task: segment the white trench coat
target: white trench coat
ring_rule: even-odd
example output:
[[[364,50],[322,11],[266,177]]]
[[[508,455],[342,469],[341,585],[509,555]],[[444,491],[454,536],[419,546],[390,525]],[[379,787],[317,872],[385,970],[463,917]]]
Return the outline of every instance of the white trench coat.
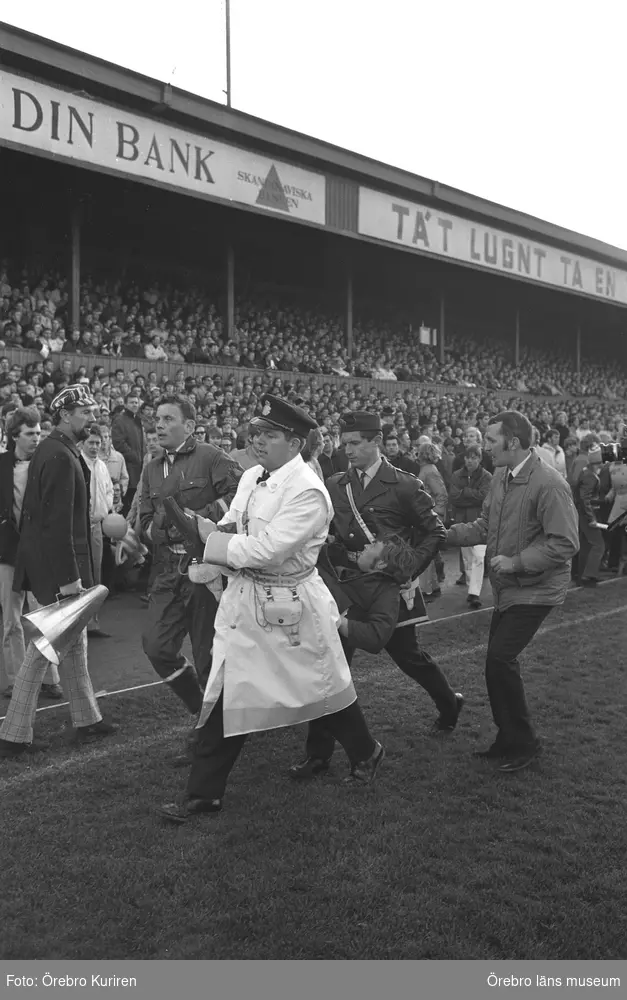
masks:
[[[268,730],[305,722],[339,711],[357,700],[351,676],[338,634],[339,613],[335,602],[315,568],[319,551],[326,538],[334,510],[325,486],[299,455],[275,472],[263,484],[255,482],[264,470],[258,465],[244,472],[229,511],[219,524],[236,525],[237,533],[229,537],[227,552],[230,579],[217,610],[213,651],[213,666],[206,688],[198,728],[203,725],[224,690],[223,719],[225,736]],[[290,598],[294,586],[302,603],[302,615],[298,628],[299,645],[290,645],[289,633],[280,625],[266,625],[262,606],[267,594],[259,578],[271,582],[274,599]]]

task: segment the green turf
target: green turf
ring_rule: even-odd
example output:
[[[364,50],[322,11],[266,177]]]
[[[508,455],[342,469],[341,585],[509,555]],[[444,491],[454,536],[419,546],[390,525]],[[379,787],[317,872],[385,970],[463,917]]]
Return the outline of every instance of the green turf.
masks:
[[[0,958],[342,959],[606,959],[627,957],[627,742],[625,738],[627,622],[621,612],[588,622],[581,619],[623,607],[626,586],[621,584],[575,595],[546,621],[549,629],[564,620],[567,626],[538,636],[523,659],[529,700],[545,749],[539,763],[515,776],[498,775],[493,764],[471,759],[470,752],[489,743],[493,730],[484,690],[482,654],[490,615],[475,616],[426,628],[420,635],[468,701],[454,736],[429,736],[434,710],[426,695],[384,657],[357,657],[354,672],[364,711],[388,752],[375,788],[346,791],[340,783],[347,764],[338,750],[331,776],[303,788],[285,779],[286,768],[302,753],[302,728],[251,737],[231,778],[223,813],[180,828],[165,826],[155,814],[156,804],[173,799],[184,787],[185,772],[168,767],[166,758],[182,744],[186,721],[170,693],[160,687],[103,701],[103,708],[121,726],[119,734],[91,748],[70,749],[61,726],[65,708],[38,716],[38,736],[53,738],[52,750],[30,762],[0,762],[2,873]]]

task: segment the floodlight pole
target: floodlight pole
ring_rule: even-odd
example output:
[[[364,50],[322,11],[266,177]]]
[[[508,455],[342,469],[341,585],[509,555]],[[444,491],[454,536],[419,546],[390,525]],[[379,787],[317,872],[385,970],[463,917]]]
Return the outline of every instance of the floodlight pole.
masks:
[[[231,108],[231,61],[230,18],[230,0],[225,0],[226,35],[226,99],[227,107]]]

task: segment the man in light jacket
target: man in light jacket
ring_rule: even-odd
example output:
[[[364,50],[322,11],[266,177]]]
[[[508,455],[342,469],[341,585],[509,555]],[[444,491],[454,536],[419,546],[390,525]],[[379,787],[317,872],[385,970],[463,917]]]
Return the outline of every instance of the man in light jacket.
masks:
[[[497,734],[495,741],[487,750],[478,752],[480,756],[500,761],[500,772],[512,773],[528,766],[537,755],[539,747],[527,704],[517,657],[527,646],[553,607],[564,603],[570,580],[570,561],[579,549],[578,520],[570,488],[563,477],[540,459],[531,447],[533,429],[528,419],[517,411],[504,411],[490,419],[485,441],[494,463],[495,473],[479,518],[472,523],[452,525],[447,534],[447,543],[459,546],[486,544],[495,608],[491,622],[486,661],[486,683]]]
[[[101,584],[103,553],[103,536],[102,523],[104,519],[113,510],[114,488],[106,463],[98,456],[102,445],[101,433],[98,425],[94,424],[88,430],[88,436],[83,442],[81,448],[83,458],[90,472],[90,528],[94,583]],[[109,634],[101,629],[97,614],[88,625],[88,636],[92,638],[110,638]]]
[[[305,411],[271,395],[262,397],[262,414],[256,425],[255,445],[261,464],[244,472],[227,514],[216,525],[201,518],[205,562],[227,568],[231,577],[220,603],[215,625],[214,664],[205,693],[194,757],[183,802],[165,804],[160,811],[167,820],[180,823],[204,813],[219,812],[229,774],[249,733],[276,729],[324,717],[327,728],[343,744],[352,767],[345,783],[355,786],[370,785],[385,754],[381,745],[371,736],[359,706],[338,631],[340,620],[339,609],[316,569],[317,556],[326,539],[333,512],[329,494],[317,474],[304,463],[300,453],[309,430],[317,426]],[[198,538],[195,518],[191,522]]]

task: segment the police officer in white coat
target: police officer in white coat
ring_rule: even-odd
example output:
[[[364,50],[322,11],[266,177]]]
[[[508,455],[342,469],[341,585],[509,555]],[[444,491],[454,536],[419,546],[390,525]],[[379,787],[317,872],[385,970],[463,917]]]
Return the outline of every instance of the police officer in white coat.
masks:
[[[302,723],[323,717],[348,755],[351,767],[345,783],[359,786],[371,782],[384,755],[383,747],[371,736],[359,706],[337,629],[340,618],[337,605],[316,570],[317,555],[326,539],[333,511],[326,487],[299,454],[309,430],[318,426],[303,410],[272,396],[263,396],[262,416],[255,421],[255,447],[261,464],[244,472],[229,510],[217,526],[202,518],[182,515],[179,530],[188,537],[204,541],[204,562],[224,567],[229,579],[216,616],[212,672],[207,683],[186,795],[180,803],[168,803],[159,810],[167,820],[181,823],[200,814],[220,811],[227,779],[248,734]]]

